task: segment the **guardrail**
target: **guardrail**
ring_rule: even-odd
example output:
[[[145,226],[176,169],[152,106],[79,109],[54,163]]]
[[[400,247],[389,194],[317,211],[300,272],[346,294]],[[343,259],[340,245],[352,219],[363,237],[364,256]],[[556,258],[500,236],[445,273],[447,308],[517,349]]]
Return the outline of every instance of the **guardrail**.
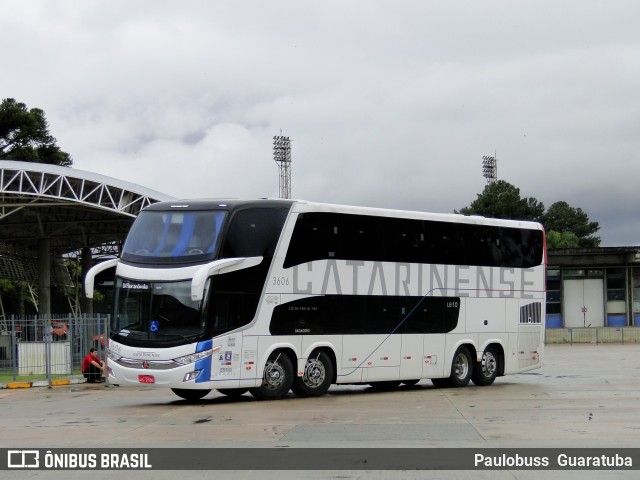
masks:
[[[50,380],[61,375],[81,375],[82,360],[92,347],[96,348],[101,359],[106,360],[106,350],[109,315],[79,316],[54,316],[44,317],[10,317],[3,320],[0,332],[0,380]]]
[[[572,328],[548,328],[545,332],[545,344],[581,344],[590,343],[594,344],[603,343],[616,343],[625,344],[640,343],[640,327],[576,327]]]

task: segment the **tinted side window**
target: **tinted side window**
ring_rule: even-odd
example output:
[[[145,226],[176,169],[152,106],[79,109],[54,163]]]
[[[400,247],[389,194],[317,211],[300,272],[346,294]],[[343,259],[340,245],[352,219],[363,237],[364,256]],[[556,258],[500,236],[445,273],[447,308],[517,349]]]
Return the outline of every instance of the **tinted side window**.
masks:
[[[338,223],[337,214],[325,213],[305,213],[299,215],[296,222],[284,263],[285,268],[317,260],[337,258],[338,242]]]
[[[375,261],[419,262],[423,260],[424,252],[424,236],[423,222],[373,216],[327,213],[305,213],[298,216],[284,264],[284,268],[316,260],[333,259]]]
[[[448,333],[457,327],[460,301],[459,297],[416,297],[327,295],[298,300],[277,306],[274,310],[270,326],[270,333],[274,335],[317,334],[379,334],[402,333]]]
[[[339,228],[338,235],[339,239],[338,258],[345,260],[357,260],[380,261],[384,260],[384,242],[382,217],[355,215],[339,215]]]
[[[331,213],[305,213],[298,217],[284,264],[285,268],[316,260],[332,259],[485,266],[516,268],[527,268],[541,264],[543,245],[542,231],[481,225]]]
[[[499,228],[481,225],[464,225],[463,229],[464,231],[464,247],[465,258],[468,265],[485,266],[498,266],[502,264],[503,260],[503,247],[500,239]]]
[[[522,268],[528,268],[539,265],[543,262],[543,253],[544,247],[543,232],[539,230],[520,230],[522,249],[521,253],[522,255]]]
[[[426,249],[425,222],[418,220],[388,218],[383,219],[384,230],[385,260],[392,262],[419,263],[426,263]]]
[[[445,222],[425,221],[426,249],[426,259],[425,263],[438,264],[464,264],[464,252],[462,242],[462,233],[460,224]]]
[[[280,208],[253,208],[238,211],[233,216],[226,234],[222,252],[222,258],[239,257],[248,257],[257,256],[272,257],[274,252],[287,215],[288,210]]]
[[[207,308],[207,314],[209,322],[213,329],[213,335],[218,335],[250,323],[256,314],[261,292],[265,282],[270,262],[263,262],[259,266],[220,275],[211,276],[210,290],[211,294]]]
[[[542,231],[534,230],[476,225],[465,225],[464,248],[467,264],[474,265],[513,268],[528,268],[542,264],[542,252],[543,248]]]

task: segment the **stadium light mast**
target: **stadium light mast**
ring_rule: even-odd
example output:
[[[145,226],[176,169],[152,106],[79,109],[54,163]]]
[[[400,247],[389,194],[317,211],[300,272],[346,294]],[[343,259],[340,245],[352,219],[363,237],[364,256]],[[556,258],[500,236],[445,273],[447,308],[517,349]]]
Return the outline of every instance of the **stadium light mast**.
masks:
[[[487,179],[487,183],[490,184],[497,180],[497,160],[495,152],[493,156],[482,156],[482,166],[483,176]]]
[[[273,153],[274,161],[278,164],[279,170],[279,182],[280,198],[287,199],[291,199],[291,165],[292,161],[291,156],[291,142],[289,136],[273,136]]]

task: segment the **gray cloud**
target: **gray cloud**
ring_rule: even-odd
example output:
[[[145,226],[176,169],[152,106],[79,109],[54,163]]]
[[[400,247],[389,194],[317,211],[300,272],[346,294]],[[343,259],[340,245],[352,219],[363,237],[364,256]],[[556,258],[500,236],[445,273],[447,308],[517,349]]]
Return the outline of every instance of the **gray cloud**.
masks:
[[[600,226],[604,245],[640,244],[637,213],[640,140],[636,132],[640,108],[637,86],[640,82],[640,36],[636,24],[640,8],[634,1],[534,2],[491,1],[475,2],[402,1],[302,2],[284,0],[229,2],[110,1],[96,2],[2,0],[0,23],[4,70],[0,78],[1,94],[44,109],[61,147],[73,155],[76,167],[109,175],[182,197],[257,197],[278,195],[277,168],[271,157],[271,137],[282,132],[293,139],[293,196],[331,202],[448,212],[470,204],[482,190],[481,156],[498,152],[498,176],[548,205],[562,199],[586,211]]]

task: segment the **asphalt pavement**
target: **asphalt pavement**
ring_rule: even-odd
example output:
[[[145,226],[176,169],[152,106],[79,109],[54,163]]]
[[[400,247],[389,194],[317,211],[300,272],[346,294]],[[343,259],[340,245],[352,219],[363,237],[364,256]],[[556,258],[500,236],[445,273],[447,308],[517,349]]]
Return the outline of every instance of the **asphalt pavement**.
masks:
[[[0,448],[203,448],[319,448],[409,448],[586,448],[607,449],[640,448],[640,345],[550,345],[545,348],[544,368],[527,373],[502,377],[489,387],[470,386],[459,389],[437,389],[428,381],[386,392],[379,392],[367,386],[333,386],[325,397],[301,399],[292,394],[280,401],[259,401],[247,394],[235,399],[213,392],[201,401],[189,403],[176,397],[171,391],[140,387],[118,387],[101,384],[69,384],[52,387],[0,390]],[[428,478],[533,479],[638,478],[638,471],[539,471],[533,470],[469,471],[286,471],[264,470],[259,478]],[[84,473],[77,471],[0,471],[0,478],[62,478],[69,480]],[[178,473],[169,471],[126,472],[126,478],[175,478]],[[255,478],[255,470],[205,472],[219,478]],[[110,471],[91,471],[91,478],[110,478],[121,473]],[[203,472],[187,471],[179,474],[181,479],[202,477]]]

